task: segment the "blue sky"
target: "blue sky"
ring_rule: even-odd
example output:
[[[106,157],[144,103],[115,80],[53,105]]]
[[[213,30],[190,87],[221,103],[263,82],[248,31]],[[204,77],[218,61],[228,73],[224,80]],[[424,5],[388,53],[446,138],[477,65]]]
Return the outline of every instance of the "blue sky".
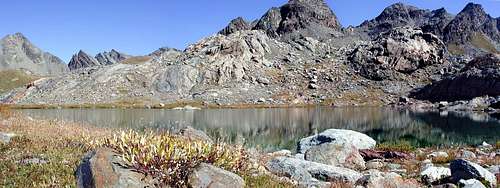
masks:
[[[2,18],[0,29],[0,37],[17,32],[22,32],[37,46],[60,57],[66,61],[81,48],[93,55],[101,51],[115,49],[134,55],[147,54],[163,46],[173,47],[183,49],[189,44],[193,43],[204,37],[215,33],[222,28],[233,18],[241,16],[248,20],[257,19],[271,7],[283,5],[287,0],[249,0],[245,1],[225,0],[196,1],[190,0],[87,0],[83,1],[67,0],[5,0],[0,7],[0,14]],[[402,2],[422,8],[433,9],[444,7],[450,12],[456,14],[469,2],[481,3],[488,13],[494,17],[500,17],[500,0],[477,0],[473,1],[457,0],[408,0],[404,1],[390,0],[326,0],[344,26],[351,25],[358,25],[364,20],[374,18],[388,5],[398,2]]]

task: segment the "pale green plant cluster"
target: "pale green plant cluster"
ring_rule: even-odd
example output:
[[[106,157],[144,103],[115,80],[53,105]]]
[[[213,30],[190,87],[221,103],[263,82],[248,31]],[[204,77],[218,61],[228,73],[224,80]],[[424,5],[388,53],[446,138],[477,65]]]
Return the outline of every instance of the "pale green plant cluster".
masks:
[[[217,143],[213,144],[202,141],[195,141],[167,133],[161,134],[149,133],[143,134],[133,131],[128,131],[104,140],[100,142],[93,142],[94,146],[113,148],[117,153],[121,154],[123,159],[132,164],[137,170],[160,180],[163,184],[178,187],[183,187],[187,186],[187,180],[189,175],[198,164],[202,163],[207,163],[237,173],[242,172],[247,167],[247,156],[244,150],[241,146],[234,146],[221,143]]]

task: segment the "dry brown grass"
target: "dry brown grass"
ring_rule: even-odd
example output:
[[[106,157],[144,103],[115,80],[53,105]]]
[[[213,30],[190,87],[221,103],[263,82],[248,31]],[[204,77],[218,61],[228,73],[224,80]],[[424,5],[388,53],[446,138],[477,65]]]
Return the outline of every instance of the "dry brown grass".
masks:
[[[460,45],[453,43],[450,44],[449,43],[447,47],[449,52],[454,55],[461,55],[465,54],[465,50]]]
[[[124,60],[119,63],[126,64],[134,65],[143,64],[151,60],[153,58],[149,56],[137,56],[135,57],[131,57]]]
[[[484,34],[480,33],[475,33],[472,37],[470,42],[471,42],[472,45],[478,48],[480,48],[488,52],[495,53],[499,53],[499,52],[493,44],[487,38]]]
[[[0,93],[4,92],[20,87],[22,87],[38,78],[32,75],[29,75],[24,72],[20,70],[7,70],[5,71],[0,71]]]

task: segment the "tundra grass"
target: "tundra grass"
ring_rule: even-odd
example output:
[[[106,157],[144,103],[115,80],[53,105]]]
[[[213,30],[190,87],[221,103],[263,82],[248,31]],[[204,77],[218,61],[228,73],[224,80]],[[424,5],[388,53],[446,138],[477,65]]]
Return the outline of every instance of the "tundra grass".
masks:
[[[8,70],[4,71],[0,71],[0,93],[2,93],[19,87],[23,87],[25,85],[37,79],[36,77],[27,74],[22,71],[18,70]]]

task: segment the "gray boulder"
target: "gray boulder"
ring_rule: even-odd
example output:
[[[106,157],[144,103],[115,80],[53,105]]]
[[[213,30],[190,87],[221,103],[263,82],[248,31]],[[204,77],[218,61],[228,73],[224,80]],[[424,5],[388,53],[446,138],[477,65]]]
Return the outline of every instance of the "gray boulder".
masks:
[[[192,66],[184,65],[175,65],[169,67],[163,74],[158,77],[155,83],[156,87],[159,92],[170,93],[177,94],[182,96],[187,94],[198,82],[198,70]]]
[[[368,172],[355,182],[356,187],[380,188],[414,188],[421,187],[417,182],[405,180],[399,175],[393,172],[386,173],[378,171],[379,170],[369,170]]]
[[[208,164],[202,163],[189,175],[188,182],[191,188],[241,188],[245,187],[245,183],[243,179],[237,175],[228,171],[218,168]]]
[[[365,169],[365,162],[363,158],[359,153],[357,148],[353,146],[348,144],[344,145],[338,145],[329,143],[331,144],[324,144],[312,147],[305,153],[305,160],[311,161],[324,164],[335,166],[343,167],[352,169],[361,170]]]
[[[133,169],[127,167],[128,165],[120,156],[109,149],[105,148],[100,148],[93,151],[89,152],[83,159],[76,171],[77,187],[82,188],[104,187],[117,188],[127,187],[131,188],[144,187],[152,187],[151,184],[146,182],[146,176],[133,170]]]
[[[189,126],[185,128],[184,128],[179,131],[180,135],[181,135],[189,139],[203,141],[209,143],[213,143],[213,140],[204,132],[200,130],[195,129]]]
[[[370,137],[362,133],[350,130],[334,129],[329,129],[319,134],[304,138],[299,141],[297,151],[299,153],[304,153],[312,147],[328,143],[337,145],[341,146],[346,145],[351,145],[359,149],[371,149],[375,147],[376,141]]]
[[[299,182],[299,184],[308,184],[325,185],[324,182],[345,182],[353,184],[363,175],[353,170],[341,167],[336,167],[319,163],[307,161],[289,157],[277,157],[272,159],[266,163],[266,167],[270,172],[279,176],[283,176],[288,177],[294,180]]]
[[[490,172],[479,165],[462,159],[453,160],[450,164],[451,173],[452,177],[455,181],[472,179],[483,180],[488,181],[491,187],[496,187],[497,182],[496,181],[496,177]]]

